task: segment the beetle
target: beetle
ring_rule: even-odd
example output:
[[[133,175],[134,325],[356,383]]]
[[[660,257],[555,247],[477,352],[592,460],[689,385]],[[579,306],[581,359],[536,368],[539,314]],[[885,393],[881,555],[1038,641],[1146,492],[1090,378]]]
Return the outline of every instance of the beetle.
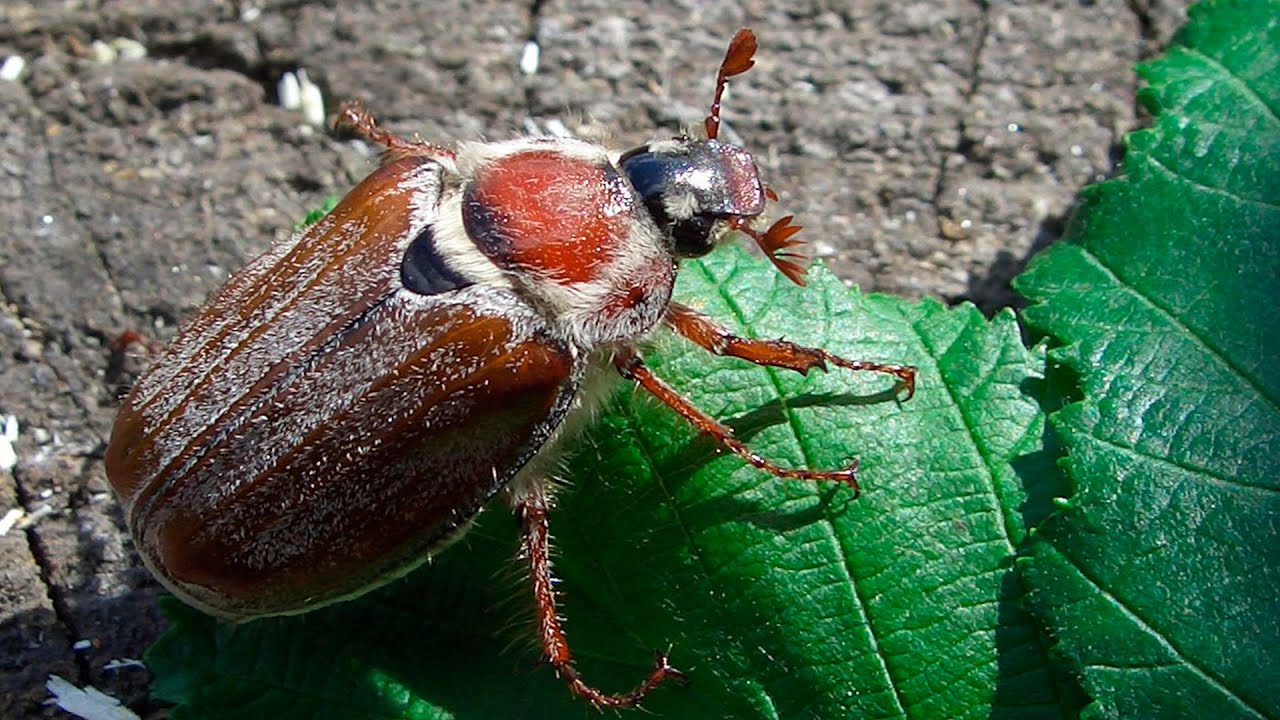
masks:
[[[760,231],[755,224],[774,194],[764,186],[749,152],[719,140],[721,98],[729,79],[752,68],[757,43],[750,29],[736,33],[721,64],[702,140],[683,135],[619,153],[579,140],[527,138],[492,143],[460,142],[455,148],[393,136],[356,103],[342,105],[336,125],[386,148],[379,166],[320,221],[268,250],[234,275],[183,327],[132,388],[119,410],[105,456],[106,469],[144,563],[180,600],[232,622],[302,612],[362,593],[408,572],[461,534],[489,499],[503,493],[522,524],[521,552],[530,570],[542,653],[574,694],[599,707],[632,707],[665,678],[680,676],[661,652],[648,676],[629,692],[605,693],[581,680],[559,622],[548,554],[551,453],[619,375],[644,389],[745,461],[781,479],[842,482],[857,490],[856,463],[834,471],[782,467],[758,455],[647,369],[638,347],[663,326],[712,353],[803,373],[832,366],[890,374],[897,392],[914,393],[914,367],[850,360],[788,342],[739,337],[670,297],[680,259],[705,255],[734,230],[751,237],[786,277],[803,286],[806,275],[791,215]]]

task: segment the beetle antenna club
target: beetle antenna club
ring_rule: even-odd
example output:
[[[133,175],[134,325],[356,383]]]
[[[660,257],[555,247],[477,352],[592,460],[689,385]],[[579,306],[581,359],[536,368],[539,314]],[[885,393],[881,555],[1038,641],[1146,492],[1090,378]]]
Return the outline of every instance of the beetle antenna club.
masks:
[[[758,46],[753,32],[747,28],[742,28],[733,37],[717,74],[716,89],[709,113],[704,122],[707,140],[717,139],[720,124],[721,99],[729,78],[746,72],[754,66],[754,55]]]
[[[793,217],[787,216],[762,233],[751,226],[752,217],[740,216],[728,219],[728,226],[751,237],[780,272],[797,285],[804,286],[807,270],[804,264],[805,256],[793,249],[805,245],[804,241],[793,238],[803,227],[790,224]],[[714,98],[704,124],[707,140],[717,139],[721,121],[720,117],[722,96],[729,78],[746,72],[754,66],[754,55],[757,49],[757,41],[751,29],[744,28],[739,30],[731,41],[718,71]],[[765,188],[764,193],[767,200],[776,201],[778,196],[769,188]]]
[[[671,298],[680,259],[706,256],[728,229],[750,236],[788,279],[803,285],[805,272],[791,215],[760,231],[753,225],[776,194],[761,183],[755,159],[745,149],[717,140],[726,82],[752,68],[757,41],[749,29],[736,33],[721,63],[703,140],[683,135],[618,153],[580,140],[525,138],[493,143],[463,142],[447,147],[391,134],[358,103],[343,104],[336,125],[385,148],[380,165],[321,220],[268,251],[227,280],[135,384],[119,410],[105,456],[106,469],[145,565],[180,599],[210,614],[237,621],[302,612],[363,593],[402,575],[449,544],[492,497],[503,492],[520,521],[543,656],[574,694],[599,708],[633,707],[665,680],[682,678],[662,652],[634,689],[611,695],[586,683],[576,668],[559,618],[549,555],[550,482],[543,472],[560,436],[592,410],[583,390],[608,365],[744,461],[783,481],[840,483],[858,492],[857,460],[832,470],[785,467],[758,454],[648,369],[638,346],[661,325],[713,354],[800,373],[834,368],[888,374],[908,399],[915,390],[915,367],[845,358],[790,342],[742,337]]]

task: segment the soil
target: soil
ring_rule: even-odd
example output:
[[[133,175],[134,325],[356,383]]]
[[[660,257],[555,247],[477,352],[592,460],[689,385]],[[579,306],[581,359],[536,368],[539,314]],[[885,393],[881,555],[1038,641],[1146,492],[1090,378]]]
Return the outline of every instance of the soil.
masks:
[[[1162,48],[1185,15],[1185,3],[1163,1],[1022,3],[946,0],[821,3],[673,3],[663,6],[597,1],[308,3],[297,0],[118,2],[7,0],[0,9],[0,57],[21,56],[27,65],[16,81],[1,81],[0,235],[0,415],[13,414],[20,426],[13,469],[0,469],[0,512],[21,508],[26,518],[0,539],[0,718],[67,717],[45,701],[50,674],[106,691],[145,716],[164,716],[148,698],[146,669],[113,660],[138,658],[163,627],[154,605],[157,585],[139,565],[100,462],[116,408],[137,360],[112,351],[112,342],[131,329],[162,342],[227,277],[331,194],[344,192],[374,167],[373,149],[337,138],[277,103],[281,75],[304,67],[332,113],[342,99],[362,99],[391,130],[435,141],[502,139],[561,124],[581,136],[625,148],[701,124],[723,48],[738,26],[753,26],[761,40],[756,69],[731,86],[722,136],[752,149],[786,212],[795,214],[812,246],[842,278],[867,290],[972,301],[989,313],[1018,303],[1008,284],[1033,252],[1059,238],[1079,188],[1116,172],[1122,134],[1141,124],[1133,65]],[[94,41],[134,40],[147,50],[142,58],[95,59]],[[520,54],[531,39],[542,49],[535,74],[521,73]]]

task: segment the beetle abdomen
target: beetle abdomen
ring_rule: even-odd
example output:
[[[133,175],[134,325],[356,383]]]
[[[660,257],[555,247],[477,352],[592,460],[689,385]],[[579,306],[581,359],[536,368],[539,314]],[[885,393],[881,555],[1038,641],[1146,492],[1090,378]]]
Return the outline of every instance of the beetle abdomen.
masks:
[[[140,380],[121,409],[107,454],[108,476],[126,504],[142,557],[174,592],[209,612],[237,618],[296,611],[362,590],[424,558],[427,551],[465,522],[518,471],[556,429],[576,393],[582,367],[565,342],[552,337],[542,317],[508,289],[475,285],[435,295],[422,295],[399,287],[399,257],[432,220],[440,169],[418,157],[392,162],[360,186],[331,215],[290,245],[272,250],[239,274],[186,326],[154,367]],[[306,264],[319,251],[331,261],[318,268]]]

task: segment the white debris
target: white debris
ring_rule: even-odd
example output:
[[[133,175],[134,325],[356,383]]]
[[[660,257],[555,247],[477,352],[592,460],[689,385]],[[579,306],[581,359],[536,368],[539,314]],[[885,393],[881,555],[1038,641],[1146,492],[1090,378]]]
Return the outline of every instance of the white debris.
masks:
[[[127,669],[145,669],[145,665],[142,661],[132,658],[117,658],[109,661],[103,667],[103,671],[111,671]]]
[[[19,438],[19,424],[17,418],[11,414],[6,414],[0,427],[0,470],[11,470],[16,464],[17,458],[14,444]]]
[[[292,72],[285,72],[281,77],[277,84],[278,102],[281,107],[288,110],[298,110],[301,106],[301,89],[296,75]]]
[[[91,686],[81,689],[60,676],[51,675],[45,686],[52,695],[52,700],[61,709],[83,720],[140,720],[139,716],[131,711],[117,700]]]
[[[127,61],[134,60],[139,60],[145,58],[148,53],[147,48],[141,43],[130,38],[119,37],[110,41],[111,48],[116,52],[118,59]]]
[[[0,68],[0,81],[16,82],[21,76],[25,69],[26,63],[25,59],[17,55],[13,55],[6,58]]]
[[[519,62],[519,69],[522,74],[527,75],[533,75],[537,72],[540,61],[540,45],[534,40],[530,40],[524,45]]]
[[[566,127],[562,121],[557,118],[549,118],[544,124],[547,134],[559,138],[574,138],[573,133]]]
[[[300,93],[300,109],[306,121],[312,125],[319,126],[325,125],[325,115],[324,100],[320,89],[308,79],[305,70],[301,69],[296,72]]]
[[[93,40],[90,45],[90,54],[92,59],[99,64],[106,65],[114,63],[118,58],[118,51],[112,47],[109,43],[101,40]]]
[[[277,84],[278,101],[281,107],[290,110],[299,110],[308,124],[322,127],[325,123],[325,112],[323,95],[318,86],[310,81],[304,69],[299,69],[294,72],[284,72]]]
[[[92,646],[92,641],[87,639],[81,639],[73,644],[72,649],[76,651],[84,651],[90,649]]]
[[[130,38],[118,37],[109,41],[93,40],[89,47],[89,56],[96,62],[103,65],[113,64],[119,61],[126,61],[139,60],[147,56],[148,51],[144,44]]]
[[[25,515],[25,511],[20,508],[10,508],[0,520],[0,536],[4,536],[17,525],[17,524]]]
[[[24,516],[16,526],[19,530],[24,530],[33,526],[46,517],[53,514],[53,508],[48,504],[44,504],[32,512]]]

